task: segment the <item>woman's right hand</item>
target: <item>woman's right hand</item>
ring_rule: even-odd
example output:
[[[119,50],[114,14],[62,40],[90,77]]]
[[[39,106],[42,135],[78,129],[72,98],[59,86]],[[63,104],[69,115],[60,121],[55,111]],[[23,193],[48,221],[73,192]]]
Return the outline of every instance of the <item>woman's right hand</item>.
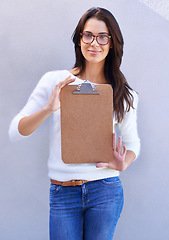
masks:
[[[20,121],[18,126],[18,130],[21,135],[26,136],[30,135],[30,134],[36,130],[43,121],[55,111],[57,111],[60,107],[60,92],[63,87],[68,84],[75,81],[75,78],[71,76],[70,76],[65,79],[65,80],[60,82],[54,87],[50,98],[46,106],[42,109],[29,116],[23,117]]]
[[[60,92],[62,88],[66,85],[75,81],[75,77],[72,77],[71,75],[66,78],[66,79],[62,81],[57,84],[56,85],[53,89],[51,96],[46,107],[48,110],[49,111],[52,113],[56,111],[60,108]]]

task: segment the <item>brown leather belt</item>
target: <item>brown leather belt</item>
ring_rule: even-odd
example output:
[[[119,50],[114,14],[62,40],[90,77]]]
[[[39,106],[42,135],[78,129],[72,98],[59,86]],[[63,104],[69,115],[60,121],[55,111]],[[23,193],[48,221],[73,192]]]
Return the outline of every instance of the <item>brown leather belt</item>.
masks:
[[[56,180],[50,179],[51,183],[58,185],[67,186],[79,186],[89,181],[86,180],[73,180],[65,182],[58,181]]]

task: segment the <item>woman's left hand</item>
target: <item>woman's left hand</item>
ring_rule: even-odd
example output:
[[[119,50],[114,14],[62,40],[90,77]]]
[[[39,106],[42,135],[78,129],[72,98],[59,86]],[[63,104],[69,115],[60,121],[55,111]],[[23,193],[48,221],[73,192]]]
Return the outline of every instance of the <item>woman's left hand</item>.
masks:
[[[112,161],[111,161],[107,163],[100,163],[96,164],[96,167],[99,168],[106,167],[120,171],[124,171],[127,167],[126,158],[126,154],[127,152],[126,147],[124,144],[122,147],[122,139],[120,135],[118,138],[118,142],[116,139],[116,133],[113,133],[113,157]]]

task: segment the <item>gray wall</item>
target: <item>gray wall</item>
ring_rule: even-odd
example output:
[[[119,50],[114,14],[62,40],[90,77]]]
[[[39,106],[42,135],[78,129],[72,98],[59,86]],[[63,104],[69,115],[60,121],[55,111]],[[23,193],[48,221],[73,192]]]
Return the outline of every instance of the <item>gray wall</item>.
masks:
[[[169,22],[137,0],[93,0],[87,1],[71,0],[32,0],[28,1],[14,0],[0,0],[0,7],[0,72],[1,76],[0,101],[0,110],[1,114],[0,123],[1,130],[0,139],[0,240],[48,240],[48,193],[49,181],[47,176],[48,138],[48,120],[42,124],[38,130],[28,139],[15,143],[10,143],[8,136],[8,129],[10,122],[16,113],[23,107],[31,92],[42,75],[48,71],[58,69],[70,69],[74,63],[74,52],[71,40],[71,35],[81,15],[90,7],[99,6],[109,9],[117,19],[124,35],[125,45],[122,69],[132,87],[139,92],[138,129],[142,144],[141,153],[139,157],[121,176],[124,187],[125,197],[125,205],[115,233],[115,240],[150,240],[168,239],[169,213],[169,193],[168,189],[169,175],[168,146],[169,88]]]

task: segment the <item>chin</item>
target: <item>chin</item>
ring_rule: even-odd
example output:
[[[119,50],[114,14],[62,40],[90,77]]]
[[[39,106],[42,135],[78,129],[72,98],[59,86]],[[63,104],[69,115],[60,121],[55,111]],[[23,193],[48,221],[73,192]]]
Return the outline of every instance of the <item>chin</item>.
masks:
[[[86,61],[90,62],[88,63],[98,64],[105,61],[105,59],[91,59]]]

